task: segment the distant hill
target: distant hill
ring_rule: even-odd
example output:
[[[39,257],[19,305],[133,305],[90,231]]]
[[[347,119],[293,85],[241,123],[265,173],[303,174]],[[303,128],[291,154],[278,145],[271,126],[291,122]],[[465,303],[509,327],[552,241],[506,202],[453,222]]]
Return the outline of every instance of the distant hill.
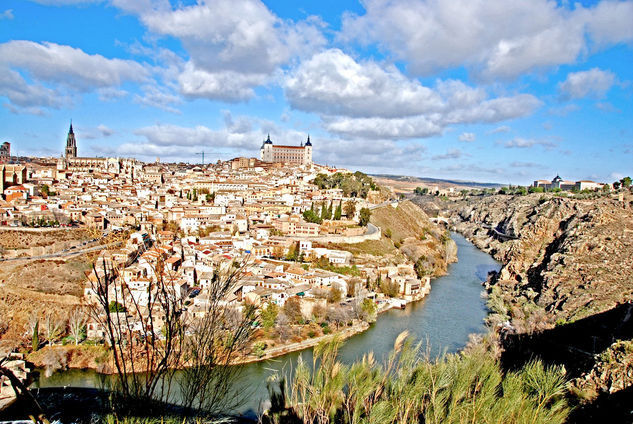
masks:
[[[399,185],[413,185],[417,184],[430,185],[436,185],[441,188],[445,188],[451,186],[455,186],[467,188],[499,188],[503,186],[502,184],[485,182],[481,182],[458,180],[439,179],[435,178],[422,177],[404,176],[385,174],[373,174],[372,176],[378,180],[382,180],[386,183],[393,181],[395,183]]]

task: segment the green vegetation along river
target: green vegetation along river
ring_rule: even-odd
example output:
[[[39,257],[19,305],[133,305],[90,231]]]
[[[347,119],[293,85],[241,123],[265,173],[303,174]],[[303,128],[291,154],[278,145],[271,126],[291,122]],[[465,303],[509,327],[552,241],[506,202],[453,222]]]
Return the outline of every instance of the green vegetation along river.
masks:
[[[489,271],[498,270],[500,266],[492,257],[481,251],[459,234],[452,233],[452,237],[458,245],[458,262],[450,265],[448,269],[448,275],[433,280],[430,294],[421,301],[408,305],[405,310],[390,310],[380,315],[376,323],[368,330],[347,340],[340,351],[340,357],[343,362],[349,363],[361,358],[363,354],[373,351],[378,360],[391,350],[397,335],[406,329],[416,339],[428,344],[431,355],[435,356],[443,352],[454,352],[464,347],[470,333],[484,332],[484,319],[487,313],[481,282],[485,280]],[[306,360],[311,361],[312,349],[301,352],[297,352],[266,361],[244,365],[242,379],[238,384],[242,387],[246,400],[238,412],[252,417],[266,405],[267,394],[266,381],[273,373],[289,373],[300,354]],[[90,370],[69,370],[56,373],[49,377],[42,376],[33,384],[37,387],[55,387],[64,386],[87,387],[101,387],[108,378]]]

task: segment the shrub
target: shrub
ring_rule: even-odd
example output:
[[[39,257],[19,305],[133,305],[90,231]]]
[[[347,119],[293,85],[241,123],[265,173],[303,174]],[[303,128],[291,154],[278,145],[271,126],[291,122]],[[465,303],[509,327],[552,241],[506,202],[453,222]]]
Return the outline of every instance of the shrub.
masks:
[[[259,358],[263,357],[264,356],[264,352],[267,347],[266,343],[262,341],[261,341],[254,343],[252,350],[253,354]]]

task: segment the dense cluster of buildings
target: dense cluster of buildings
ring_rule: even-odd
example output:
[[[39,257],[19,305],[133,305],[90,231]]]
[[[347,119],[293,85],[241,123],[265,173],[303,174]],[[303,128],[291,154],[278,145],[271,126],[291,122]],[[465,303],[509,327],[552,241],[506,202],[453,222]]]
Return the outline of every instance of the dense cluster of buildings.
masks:
[[[105,231],[135,228],[123,245],[102,252],[91,278],[94,283],[105,270],[103,263],[117,268],[118,283],[112,290],[125,287],[139,304],[146,302],[157,281],[167,281],[179,296],[191,296],[191,311],[204,310],[208,297],[207,288],[215,270],[237,261],[249,264],[240,282],[225,302],[238,305],[245,301],[260,305],[272,302],[282,306],[289,297],[299,297],[307,315],[313,305],[323,302],[323,292],[337,288],[345,295],[352,284],[369,279],[397,283],[403,298],[414,299],[423,296],[429,289],[429,280],[420,281],[411,263],[391,267],[372,264],[354,264],[350,252],[329,248],[326,240],[362,240],[370,230],[357,224],[360,208],[373,206],[366,199],[345,197],[340,189],[321,189],[311,183],[317,175],[348,171],[312,164],[312,146],[310,140],[298,148],[273,145],[269,136],[262,148],[262,158],[238,158],[204,166],[179,164],[145,163],[132,159],[78,157],[75,134],[70,126],[64,155],[58,160],[41,160],[7,171],[13,191],[4,190],[5,199],[0,201],[0,224],[13,226],[34,225],[86,226]],[[320,224],[305,222],[302,212],[323,205],[338,205],[352,201],[355,205],[355,212],[338,220],[325,220]],[[352,276],[334,272],[339,267],[357,265]],[[89,299],[94,296],[89,283],[85,294]],[[97,334],[100,330],[94,322],[90,330]]]

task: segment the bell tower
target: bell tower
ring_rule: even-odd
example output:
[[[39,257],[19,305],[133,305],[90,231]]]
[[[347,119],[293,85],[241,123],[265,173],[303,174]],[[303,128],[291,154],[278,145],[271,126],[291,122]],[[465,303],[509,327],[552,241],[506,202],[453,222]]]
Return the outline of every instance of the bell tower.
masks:
[[[71,121],[66,144],[65,155],[67,159],[72,158],[76,158],[77,156],[77,150],[76,141],[72,125],[72,121]]]

